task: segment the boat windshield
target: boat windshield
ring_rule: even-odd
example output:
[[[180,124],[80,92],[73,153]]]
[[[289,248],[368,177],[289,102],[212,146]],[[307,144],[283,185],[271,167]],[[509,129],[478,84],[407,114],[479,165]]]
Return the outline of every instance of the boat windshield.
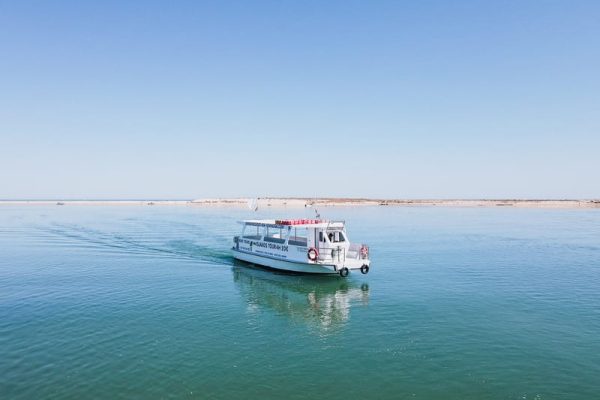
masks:
[[[333,243],[341,243],[346,241],[345,234],[341,231],[330,231],[332,232],[328,232],[328,237],[330,242]]]

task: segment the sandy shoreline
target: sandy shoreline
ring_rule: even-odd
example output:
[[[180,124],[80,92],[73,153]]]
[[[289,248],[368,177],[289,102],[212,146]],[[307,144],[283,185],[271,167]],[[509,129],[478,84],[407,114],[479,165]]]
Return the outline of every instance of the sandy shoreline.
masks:
[[[427,207],[437,206],[446,207],[507,207],[530,208],[600,208],[600,199],[571,200],[517,199],[481,199],[477,200],[465,199],[391,199],[323,198],[319,199],[299,198],[259,198],[257,203],[259,208],[268,207],[308,207],[312,206],[323,207],[358,206],[384,206]],[[0,200],[0,205],[43,205],[74,206],[104,206],[109,205],[132,206],[188,206],[211,207],[248,207],[249,198],[214,198],[212,199],[180,200]]]

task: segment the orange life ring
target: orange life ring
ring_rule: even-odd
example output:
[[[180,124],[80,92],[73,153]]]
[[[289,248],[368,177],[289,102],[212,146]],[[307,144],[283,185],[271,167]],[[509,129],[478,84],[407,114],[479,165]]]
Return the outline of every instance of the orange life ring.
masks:
[[[312,261],[316,261],[318,257],[318,251],[315,247],[311,247],[308,251],[307,253],[308,259]]]

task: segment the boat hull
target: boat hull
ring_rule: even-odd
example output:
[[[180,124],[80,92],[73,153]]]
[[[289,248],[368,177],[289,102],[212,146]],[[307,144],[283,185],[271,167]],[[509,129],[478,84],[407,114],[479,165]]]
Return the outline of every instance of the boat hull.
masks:
[[[336,267],[332,264],[327,264],[305,263],[277,259],[273,258],[237,250],[232,248],[234,258],[239,260],[266,267],[279,270],[294,272],[316,274],[338,274]]]

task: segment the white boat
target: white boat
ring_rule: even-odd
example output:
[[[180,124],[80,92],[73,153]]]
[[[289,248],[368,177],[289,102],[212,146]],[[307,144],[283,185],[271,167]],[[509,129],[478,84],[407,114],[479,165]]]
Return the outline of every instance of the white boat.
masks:
[[[365,275],[370,269],[369,249],[366,245],[353,243],[349,241],[344,221],[297,219],[286,219],[284,220],[249,220],[241,221],[242,231],[240,235],[234,237],[234,245],[232,249],[234,258],[257,265],[280,270],[304,273],[323,274],[338,274],[343,277],[347,276],[351,270],[358,270]]]

